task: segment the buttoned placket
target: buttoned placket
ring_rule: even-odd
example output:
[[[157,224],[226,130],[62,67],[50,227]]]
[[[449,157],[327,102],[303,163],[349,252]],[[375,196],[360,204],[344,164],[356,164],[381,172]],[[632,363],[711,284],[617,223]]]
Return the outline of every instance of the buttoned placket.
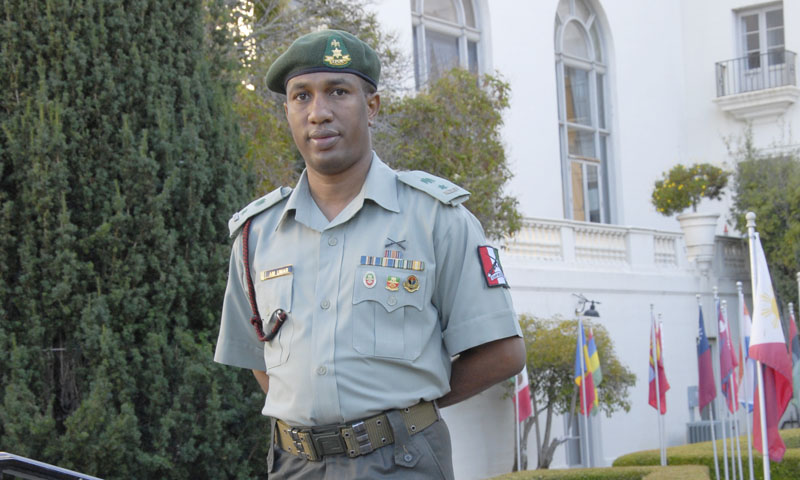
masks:
[[[341,413],[334,360],[335,350],[335,332],[339,307],[339,280],[341,275],[345,234],[345,225],[340,225],[323,231],[319,239],[319,249],[318,270],[315,287],[315,305],[312,323],[312,349],[314,362],[309,366],[313,380],[314,398],[325,400],[314,402],[316,408],[313,416],[325,418],[338,417]]]

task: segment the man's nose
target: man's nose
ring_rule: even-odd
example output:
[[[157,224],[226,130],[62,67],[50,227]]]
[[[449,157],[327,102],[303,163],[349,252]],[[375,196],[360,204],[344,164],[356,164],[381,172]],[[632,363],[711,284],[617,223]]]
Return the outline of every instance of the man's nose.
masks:
[[[314,124],[328,122],[332,117],[332,112],[327,97],[324,95],[318,95],[313,98],[309,114],[309,121]]]

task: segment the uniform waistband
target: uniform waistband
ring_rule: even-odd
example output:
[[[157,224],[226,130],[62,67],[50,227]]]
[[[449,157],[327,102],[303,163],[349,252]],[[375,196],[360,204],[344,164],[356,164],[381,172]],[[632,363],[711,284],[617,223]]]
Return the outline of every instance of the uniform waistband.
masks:
[[[277,445],[285,451],[312,461],[320,461],[324,456],[344,454],[352,458],[370,453],[376,449],[394,443],[394,436],[386,412],[375,416],[346,424],[307,428],[292,427],[281,420],[276,421],[277,435],[273,435]],[[433,402],[426,401],[397,411],[401,414],[409,434],[413,435],[427,428],[439,419],[438,411]]]

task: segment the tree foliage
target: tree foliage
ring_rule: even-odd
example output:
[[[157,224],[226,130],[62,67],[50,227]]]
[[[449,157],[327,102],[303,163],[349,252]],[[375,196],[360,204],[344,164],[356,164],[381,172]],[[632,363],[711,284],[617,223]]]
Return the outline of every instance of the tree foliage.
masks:
[[[500,134],[503,110],[508,107],[509,85],[498,78],[488,75],[477,78],[466,70],[453,69],[434,82],[427,91],[385,103],[383,117],[379,123],[374,136],[376,149],[392,167],[402,170],[423,170],[451,180],[467,189],[472,195],[466,205],[481,222],[490,238],[514,233],[521,225],[521,216],[516,209],[517,199],[503,194],[503,188],[512,175],[508,166]]]
[[[574,379],[574,367],[578,328],[578,321],[559,318],[543,319],[521,314],[520,322],[524,335],[527,352],[527,367],[534,414],[523,422],[522,452],[526,451],[529,433],[534,426],[538,461],[537,468],[548,468],[557,447],[565,442],[566,438],[553,437],[551,432],[553,416],[557,414],[577,414],[576,404],[577,388]],[[617,357],[608,331],[599,323],[593,324],[583,321],[586,328],[592,327],[602,372],[602,381],[597,387],[600,409],[608,416],[617,411],[621,410],[630,411],[629,390],[635,383],[636,377]],[[523,452],[522,470],[527,469],[527,459]]]
[[[745,234],[747,230],[745,215],[748,211],[756,212],[756,224],[768,263],[773,281],[779,297],[787,302],[797,297],[797,286],[796,275],[800,268],[800,152],[778,148],[777,153],[770,154],[757,150],[748,131],[744,136],[733,154],[736,166],[734,181],[734,201],[731,210],[737,230]]]
[[[0,449],[106,478],[251,478],[264,468],[269,423],[255,414],[263,399],[249,373],[212,363],[229,249],[225,219],[244,202],[254,183],[240,163],[242,148],[230,100],[239,69],[229,28],[230,12],[220,0],[50,1],[4,2],[0,8],[0,298]]]

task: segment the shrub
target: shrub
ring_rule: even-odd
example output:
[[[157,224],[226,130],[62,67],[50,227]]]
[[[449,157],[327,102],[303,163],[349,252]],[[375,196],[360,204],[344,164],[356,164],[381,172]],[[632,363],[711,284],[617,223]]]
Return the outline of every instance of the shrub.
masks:
[[[787,480],[800,478],[800,447],[800,429],[781,430],[781,435],[787,447],[786,454],[781,462],[770,462],[771,477],[776,480]],[[703,465],[708,467],[710,472],[714,470],[713,453],[711,442],[698,443],[667,448],[667,461],[669,465]],[[633,466],[660,465],[660,452],[656,449],[631,453],[618,458],[614,461],[613,466]],[[757,479],[763,479],[763,472],[762,455],[754,450],[753,458],[754,472]],[[722,440],[717,440],[718,460],[720,471],[724,468],[723,461]],[[744,448],[742,461],[747,469],[747,452]],[[742,435],[739,440],[744,447],[747,443],[747,437]]]
[[[662,174],[662,179],[655,182],[651,200],[657,211],[667,217],[681,212],[690,207],[696,212],[696,207],[702,198],[719,199],[722,195],[722,191],[727,184],[730,173],[718,167],[704,163],[702,164],[695,164],[689,167],[679,164]]]

